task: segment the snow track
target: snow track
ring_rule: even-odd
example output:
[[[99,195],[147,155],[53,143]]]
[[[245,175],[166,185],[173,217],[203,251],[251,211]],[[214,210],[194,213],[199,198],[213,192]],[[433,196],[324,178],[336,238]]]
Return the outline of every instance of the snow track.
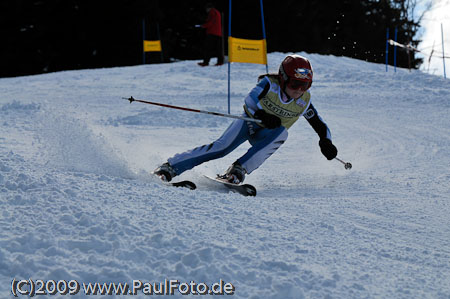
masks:
[[[226,67],[199,68],[193,61],[119,68],[62,72],[35,76],[0,79],[0,252],[0,298],[9,298],[12,279],[75,279],[80,282],[161,282],[165,279],[212,284],[222,279],[235,285],[235,298],[450,298],[450,118],[450,83],[441,78],[399,69],[396,74],[384,72],[384,66],[346,58],[302,53],[311,59],[315,74],[311,100],[329,126],[340,157],[354,165],[350,172],[338,161],[327,161],[320,153],[317,136],[304,119],[290,128],[288,141],[263,165],[246,179],[258,188],[258,196],[252,198],[211,190],[201,175],[221,173],[246,150],[246,144],[222,159],[206,163],[179,177],[195,181],[200,188],[195,191],[165,187],[147,174],[175,153],[213,141],[229,124],[230,120],[128,102],[120,98],[129,96],[210,111],[226,112]],[[232,114],[240,114],[244,97],[264,70],[263,66],[232,64]],[[275,71],[285,54],[269,54],[269,67]],[[86,298],[81,289],[76,298]]]

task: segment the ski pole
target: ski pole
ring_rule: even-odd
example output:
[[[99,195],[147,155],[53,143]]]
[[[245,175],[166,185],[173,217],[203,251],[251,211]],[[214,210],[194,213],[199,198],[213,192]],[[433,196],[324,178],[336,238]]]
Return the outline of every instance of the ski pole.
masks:
[[[345,162],[337,157],[335,157],[335,159],[343,164],[344,164],[345,169],[350,169],[352,168],[352,164],[348,162]]]
[[[126,99],[131,102],[129,103],[135,102],[139,102],[168,108],[199,113],[207,114],[212,115],[231,118],[238,119],[259,123],[263,122],[261,120],[248,117],[238,116],[239,115],[226,114],[215,112],[201,110],[184,107],[177,106],[160,103],[141,100],[135,99],[131,96],[132,97],[128,98],[123,97],[122,99]]]

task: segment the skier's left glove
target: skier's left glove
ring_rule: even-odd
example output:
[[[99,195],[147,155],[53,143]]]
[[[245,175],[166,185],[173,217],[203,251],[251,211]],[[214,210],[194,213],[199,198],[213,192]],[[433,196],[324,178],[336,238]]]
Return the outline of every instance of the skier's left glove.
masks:
[[[322,154],[329,160],[330,160],[334,159],[337,155],[337,148],[333,145],[331,140],[327,138],[322,138],[321,140],[320,138],[319,144]]]

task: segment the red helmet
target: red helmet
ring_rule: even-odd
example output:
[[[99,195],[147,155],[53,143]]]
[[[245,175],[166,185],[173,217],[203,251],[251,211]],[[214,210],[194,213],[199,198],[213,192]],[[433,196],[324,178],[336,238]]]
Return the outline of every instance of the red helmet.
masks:
[[[280,65],[279,72],[280,85],[283,91],[287,85],[289,88],[299,90],[306,91],[311,87],[313,76],[313,70],[310,63],[308,59],[299,55],[293,54],[286,57]]]

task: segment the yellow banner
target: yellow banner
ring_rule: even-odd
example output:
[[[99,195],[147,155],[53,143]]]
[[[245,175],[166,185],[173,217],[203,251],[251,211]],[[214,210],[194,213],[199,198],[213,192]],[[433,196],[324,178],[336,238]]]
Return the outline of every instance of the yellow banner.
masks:
[[[261,64],[267,64],[267,58],[266,41],[265,39],[259,40],[252,40],[230,37],[228,38],[229,46],[229,61],[232,62],[250,63]]]
[[[160,52],[162,51],[161,42],[160,40],[152,41],[144,40],[144,52]]]

